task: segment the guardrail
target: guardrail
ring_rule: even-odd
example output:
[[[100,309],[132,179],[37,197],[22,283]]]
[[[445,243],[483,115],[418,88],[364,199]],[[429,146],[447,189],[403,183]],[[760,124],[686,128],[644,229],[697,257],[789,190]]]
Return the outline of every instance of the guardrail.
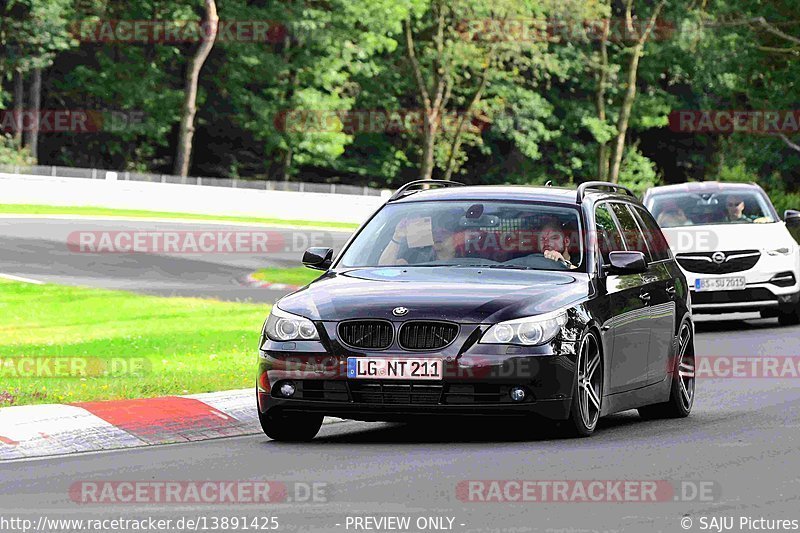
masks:
[[[366,187],[332,183],[294,182],[263,180],[253,180],[229,178],[195,177],[185,177],[162,174],[155,174],[132,172],[119,172],[100,169],[53,166],[24,166],[0,165],[0,173],[26,175],[92,179],[116,181],[133,181],[157,183],[166,183],[260,190],[302,192],[338,194],[369,196],[382,196],[382,190]]]
[[[334,222],[361,223],[391,195],[391,191],[385,191],[384,196],[310,192],[255,189],[247,187],[219,186],[200,186],[189,184],[127,180],[108,172],[100,179],[29,174],[0,173],[0,204],[34,204],[56,206],[79,206],[217,215]]]

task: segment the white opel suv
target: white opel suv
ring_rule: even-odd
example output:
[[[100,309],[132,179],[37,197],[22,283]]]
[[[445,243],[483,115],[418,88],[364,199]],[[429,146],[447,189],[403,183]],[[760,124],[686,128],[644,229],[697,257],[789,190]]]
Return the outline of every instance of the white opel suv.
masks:
[[[661,227],[679,264],[685,273],[691,291],[692,309],[694,313],[717,313],[757,311],[764,317],[778,317],[782,325],[800,324],[800,248],[787,227],[800,223],[800,213],[787,210],[782,221],[763,189],[755,184],[708,182],[697,182],[650,188],[642,200]]]

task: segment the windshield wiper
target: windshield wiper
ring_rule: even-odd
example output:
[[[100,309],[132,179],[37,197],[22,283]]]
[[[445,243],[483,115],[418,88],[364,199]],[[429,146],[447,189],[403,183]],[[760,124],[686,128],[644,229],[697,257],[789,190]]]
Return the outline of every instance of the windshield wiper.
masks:
[[[504,269],[511,269],[532,270],[536,270],[536,268],[522,265],[510,265],[499,263],[484,263],[482,264],[462,264],[452,265],[458,268],[481,268]]]
[[[509,269],[532,270],[536,270],[538,268],[521,265],[516,265],[510,264],[512,265],[502,264],[497,264],[493,265],[488,265],[488,268]]]

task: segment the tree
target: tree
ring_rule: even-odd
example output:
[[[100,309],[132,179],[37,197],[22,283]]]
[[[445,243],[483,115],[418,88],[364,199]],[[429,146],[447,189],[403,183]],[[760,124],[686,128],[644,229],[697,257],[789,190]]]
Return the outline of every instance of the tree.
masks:
[[[466,138],[480,145],[481,138],[474,129],[476,120],[488,126],[493,119],[483,111],[494,109],[502,114],[509,105],[501,94],[511,92],[510,87],[535,91],[539,81],[563,70],[548,42],[548,18],[557,20],[568,13],[579,18],[595,17],[596,5],[584,2],[565,2],[558,5],[533,1],[500,0],[489,3],[479,0],[432,0],[415,5],[410,17],[404,22],[406,53],[415,84],[417,102],[421,104],[423,119],[419,178],[431,179],[435,165],[443,169],[445,179],[449,179],[466,158],[460,149]],[[505,129],[512,141],[530,145],[532,136],[541,138],[543,131],[528,131],[524,137]],[[448,141],[442,149],[444,160],[437,165],[436,156],[440,136],[445,136]],[[453,121],[450,130],[445,132],[443,125],[446,120]],[[485,101],[487,94],[496,96],[496,101]]]
[[[269,42],[222,42],[227,57],[216,80],[216,88],[229,96],[228,100],[233,106],[234,120],[262,142],[263,152],[252,157],[266,163],[266,174],[271,178],[290,180],[303,166],[330,172],[358,132],[348,127],[347,120],[357,96],[364,93],[360,81],[367,83],[392,67],[391,54],[398,48],[397,36],[402,34],[401,22],[407,14],[407,7],[393,0],[336,0],[324,6],[297,1],[254,7],[248,3],[239,0],[226,3],[223,12],[227,18],[274,21]],[[377,89],[387,92],[385,87]]]
[[[800,37],[795,23],[797,4],[789,0],[781,0],[765,3],[754,0],[716,0],[700,4],[695,11],[694,39],[686,46],[693,59],[689,73],[696,90],[696,106],[709,110],[753,110],[756,114],[769,111],[792,114],[797,104],[797,80],[800,75]],[[735,174],[760,183],[773,195],[782,195],[796,189],[799,181],[800,151],[796,150],[798,128],[791,125],[794,121],[788,120],[786,128],[760,130],[756,123],[751,131],[698,135],[707,138],[714,148],[713,157],[698,164],[709,178]]]
[[[205,0],[205,31],[200,45],[196,53],[188,65],[186,79],[185,97],[180,126],[174,170],[174,174],[184,177],[188,174],[194,130],[194,121],[197,110],[196,105],[199,75],[204,64],[213,47],[217,35],[219,19],[217,12],[215,0]]]
[[[32,74],[32,80],[30,86],[29,100],[30,106],[29,112],[34,118],[32,127],[25,131],[25,142],[33,159],[38,161],[38,148],[39,132],[38,117],[40,116],[41,98],[42,70],[38,67],[34,67]],[[22,122],[21,113],[16,120]]]
[[[22,139],[22,114],[23,110],[24,78],[26,73],[32,72],[29,101],[31,114],[34,118],[30,128],[26,133],[26,142],[35,161],[38,156],[38,126],[41,95],[42,71],[51,65],[56,55],[74,45],[74,41],[69,34],[69,18],[73,13],[70,0],[8,0],[0,8],[0,41],[5,53],[0,59],[0,79],[5,78],[9,72],[14,79],[14,105],[16,126],[14,134],[15,145],[20,148]]]
[[[638,75],[639,62],[643,54],[645,45],[653,31],[657,19],[666,2],[661,0],[657,4],[650,15],[647,25],[631,49],[631,56],[628,66],[625,94],[621,104],[617,125],[617,135],[615,144],[613,148],[613,155],[610,173],[610,180],[616,184],[619,180],[620,168],[625,148],[625,139],[632,109],[636,95],[636,87]],[[627,0],[625,11],[625,26],[633,32],[632,14],[633,0]]]

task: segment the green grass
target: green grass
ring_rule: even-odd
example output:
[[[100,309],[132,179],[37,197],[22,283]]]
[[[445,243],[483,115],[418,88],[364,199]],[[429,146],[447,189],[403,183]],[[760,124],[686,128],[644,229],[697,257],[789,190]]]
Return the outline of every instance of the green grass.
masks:
[[[0,406],[148,397],[170,394],[184,394],[253,387],[260,328],[269,310],[268,305],[231,303],[191,298],[164,298],[123,292],[51,285],[33,285],[0,280]],[[18,362],[20,357],[75,357],[107,361],[112,358],[132,357],[145,366],[139,375],[72,377],[18,377],[19,366],[9,368],[8,361]]]
[[[303,267],[294,267],[292,268],[269,268],[261,269],[252,274],[254,279],[275,283],[282,283],[291,285],[302,286],[307,284],[319,277],[323,272]]]
[[[256,223],[299,226],[315,226],[342,229],[356,229],[358,224],[335,222],[300,220],[289,220],[269,218],[226,216],[154,211],[106,208],[100,207],[74,206],[55,206],[24,204],[0,204],[0,213],[5,214],[71,215],[149,218],[167,218],[189,220],[218,221],[229,221],[247,223]]]

